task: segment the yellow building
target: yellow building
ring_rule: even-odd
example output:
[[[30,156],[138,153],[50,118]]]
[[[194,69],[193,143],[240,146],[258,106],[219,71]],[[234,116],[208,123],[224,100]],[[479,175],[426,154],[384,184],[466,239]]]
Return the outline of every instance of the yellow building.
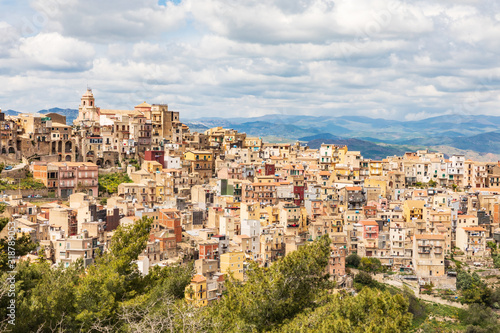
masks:
[[[345,157],[348,151],[348,147],[346,146],[345,146],[341,148],[337,148],[333,153],[332,160],[333,164],[338,164],[336,163],[344,164],[345,162]]]
[[[380,188],[382,197],[386,197],[387,185],[387,184],[386,180],[380,177],[369,177],[364,180],[364,188]]]
[[[202,307],[208,305],[207,296],[207,282],[205,277],[200,274],[196,274],[192,279],[190,285],[186,286],[185,293],[186,301],[193,304],[198,307]]]
[[[370,176],[382,176],[383,174],[383,165],[382,161],[370,161],[369,164],[369,170]]]
[[[243,147],[245,148],[249,148],[253,150],[257,150],[261,148],[262,146],[262,139],[257,137],[246,137],[244,143]]]
[[[209,151],[189,151],[184,154],[184,160],[191,162],[189,169],[189,173],[197,172],[200,176],[201,179],[208,179],[212,177],[213,167],[213,154]]]
[[[189,151],[184,154],[184,159],[188,161],[212,161],[212,153],[209,151]]]
[[[163,169],[163,167],[159,162],[155,161],[144,161],[142,165],[142,169],[147,171],[150,173],[157,173],[162,171]]]
[[[267,213],[268,219],[268,225],[270,224],[274,224],[279,222],[279,207],[277,206],[265,206],[264,209]]]
[[[228,252],[220,255],[220,269],[222,273],[232,274],[236,280],[243,281],[244,277],[244,270],[243,265],[245,256],[243,252]]]
[[[423,219],[423,213],[425,202],[424,200],[407,200],[404,202],[403,209],[403,216],[407,223],[408,222],[412,221],[413,218],[421,220]]]

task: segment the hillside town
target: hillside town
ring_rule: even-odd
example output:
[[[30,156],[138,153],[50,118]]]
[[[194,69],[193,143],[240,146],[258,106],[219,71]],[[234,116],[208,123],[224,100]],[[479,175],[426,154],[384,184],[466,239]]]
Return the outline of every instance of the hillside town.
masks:
[[[349,147],[324,144],[318,149],[312,149],[300,143],[273,143],[220,127],[208,129],[203,133],[193,132],[183,123],[180,112],[169,110],[167,105],[142,103],[129,110],[113,110],[99,108],[90,88],[81,97],[78,117],[72,126],[66,124],[66,117],[55,113],[8,116],[0,112],[0,155],[5,166],[1,174],[2,182],[14,184],[25,178],[41,184],[37,190],[19,188],[2,191],[3,216],[14,223],[18,235],[26,234],[39,245],[38,251],[17,260],[43,257],[55,264],[69,265],[80,259],[85,267],[91,265],[99,254],[108,250],[111,237],[119,226],[133,225],[139,218],[150,217],[153,221],[146,249],[136,262],[143,276],[155,266],[163,267],[194,260],[195,273],[186,292],[186,299],[200,307],[221,298],[227,273],[244,283],[250,262],[265,267],[327,234],[331,241],[331,254],[327,270],[338,285],[348,287],[351,282],[346,270],[346,258],[354,253],[363,258],[376,258],[390,272],[406,272],[420,283],[452,288],[456,274],[448,258],[453,255],[478,265],[486,264],[491,255],[487,242],[500,242],[500,164],[467,160],[463,155],[446,156],[436,151],[421,150],[379,160],[364,159],[361,151],[351,151]],[[102,176],[120,174],[128,181],[118,184],[115,191],[102,190]],[[5,227],[0,238],[7,236]]]

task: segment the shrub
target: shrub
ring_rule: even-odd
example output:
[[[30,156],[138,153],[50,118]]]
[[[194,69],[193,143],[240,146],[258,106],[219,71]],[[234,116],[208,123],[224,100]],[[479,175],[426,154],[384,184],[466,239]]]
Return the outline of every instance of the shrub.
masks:
[[[359,267],[361,261],[361,257],[360,257],[355,253],[353,253],[346,257],[346,265],[350,267],[357,268]]]

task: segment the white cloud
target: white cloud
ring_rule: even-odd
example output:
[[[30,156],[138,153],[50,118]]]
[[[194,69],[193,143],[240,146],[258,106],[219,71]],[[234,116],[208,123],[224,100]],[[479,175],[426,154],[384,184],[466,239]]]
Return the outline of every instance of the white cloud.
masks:
[[[21,43],[19,50],[24,61],[28,61],[34,66],[44,70],[51,70],[80,71],[89,70],[92,66],[93,58],[95,54],[94,48],[91,44],[72,38],[64,37],[57,33],[42,33],[35,36],[21,39]]]
[[[254,1],[250,2],[242,0],[187,0],[195,18],[206,25],[212,32],[236,40],[260,43],[278,44],[283,43],[320,43],[347,38],[351,39],[362,38],[375,39],[381,37],[389,37],[418,34],[433,31],[433,22],[423,14],[417,6],[412,6],[400,1],[341,1],[335,2],[328,0],[302,1],[291,5],[284,1],[270,1],[266,2]]]
[[[443,96],[444,94],[445,93],[439,91],[432,85],[428,85],[426,86],[418,86],[413,89],[414,90],[408,91],[407,90],[407,94],[410,96],[421,96],[432,97]]]
[[[157,0],[124,0],[116,1],[88,0],[84,1],[72,0],[33,0],[33,6],[41,16],[45,17],[46,21],[42,28],[60,32],[62,34],[78,38],[83,40],[101,43],[107,43],[111,40],[116,41],[139,41],[151,37],[159,36],[166,31],[174,30],[183,25],[185,18],[185,9],[183,5],[178,6],[168,1],[166,6],[159,6]]]
[[[19,35],[13,26],[6,22],[0,20],[0,58],[8,56],[14,47],[18,42]]]
[[[168,1],[166,6],[158,5],[157,0],[89,1],[65,0],[33,0],[31,12],[20,5],[8,22],[0,22],[0,80],[8,85],[7,93],[0,97],[0,107],[33,111],[52,106],[77,107],[80,95],[88,83],[93,88],[99,106],[110,108],[128,108],[146,100],[151,103],[166,103],[186,116],[248,116],[267,113],[354,114],[399,119],[455,112],[497,114],[500,79],[497,55],[500,51],[500,5],[492,1],[445,1],[331,0],[183,0],[178,4]],[[13,8],[14,1],[7,6],[0,4],[0,10]]]

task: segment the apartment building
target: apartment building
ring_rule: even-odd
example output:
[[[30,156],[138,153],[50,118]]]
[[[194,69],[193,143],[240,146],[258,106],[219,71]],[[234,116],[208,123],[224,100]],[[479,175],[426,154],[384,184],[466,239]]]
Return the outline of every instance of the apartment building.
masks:
[[[475,226],[467,227],[458,227],[456,233],[456,245],[459,249],[463,251],[469,256],[476,256],[481,257],[485,255],[486,247],[486,231],[483,227]]]
[[[65,198],[76,192],[85,192],[92,196],[98,196],[98,167],[95,163],[83,162],[33,162],[30,167],[33,174],[34,179],[39,179],[47,186],[50,191],[54,191],[57,196]]]
[[[437,277],[445,275],[444,255],[444,251],[443,251],[445,239],[442,235],[425,234],[413,235],[413,256],[412,260],[413,268],[419,277]]]

